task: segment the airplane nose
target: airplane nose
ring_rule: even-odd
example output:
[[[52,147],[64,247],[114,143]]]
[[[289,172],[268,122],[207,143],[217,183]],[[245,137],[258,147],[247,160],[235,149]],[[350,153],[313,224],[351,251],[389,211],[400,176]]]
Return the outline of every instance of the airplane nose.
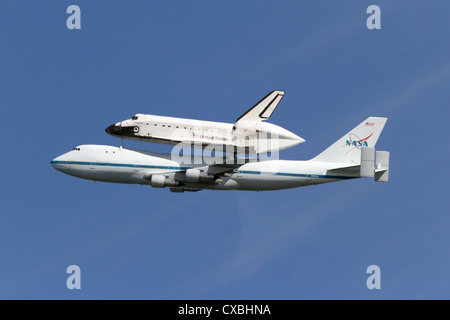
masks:
[[[59,156],[53,159],[50,163],[52,167],[56,168],[56,167],[62,160],[63,155],[62,155],[60,156]]]
[[[120,135],[122,133],[121,126],[117,126],[116,124],[113,124],[109,126],[105,129],[106,134],[107,133],[113,135]]]
[[[64,156],[67,154],[63,154],[63,155],[57,157],[50,162],[51,166],[55,169],[59,171],[62,171],[64,167],[64,161],[66,161],[66,157]]]
[[[135,134],[139,132],[139,127],[134,125],[130,126],[124,126],[122,122],[114,124],[113,124],[109,126],[105,129],[105,132],[111,135],[119,137],[131,137],[135,135]]]

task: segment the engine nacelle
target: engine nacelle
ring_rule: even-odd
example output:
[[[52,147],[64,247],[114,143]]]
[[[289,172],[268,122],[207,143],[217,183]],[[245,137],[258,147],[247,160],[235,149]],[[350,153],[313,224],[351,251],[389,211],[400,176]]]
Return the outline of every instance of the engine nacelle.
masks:
[[[186,172],[186,182],[196,183],[197,182],[210,182],[214,181],[214,176],[209,174],[202,170],[201,170],[193,168],[191,169],[187,169]]]
[[[151,186],[156,188],[173,187],[177,187],[179,184],[179,182],[173,179],[170,179],[165,176],[161,175],[152,175],[151,178]]]

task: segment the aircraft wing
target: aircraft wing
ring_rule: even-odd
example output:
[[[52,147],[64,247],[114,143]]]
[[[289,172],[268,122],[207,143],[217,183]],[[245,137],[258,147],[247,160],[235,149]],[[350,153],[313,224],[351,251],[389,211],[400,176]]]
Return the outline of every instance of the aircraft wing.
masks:
[[[236,123],[240,121],[261,121],[269,119],[272,114],[283,97],[285,93],[284,91],[276,90],[271,92],[262,99],[245,113],[236,120]]]

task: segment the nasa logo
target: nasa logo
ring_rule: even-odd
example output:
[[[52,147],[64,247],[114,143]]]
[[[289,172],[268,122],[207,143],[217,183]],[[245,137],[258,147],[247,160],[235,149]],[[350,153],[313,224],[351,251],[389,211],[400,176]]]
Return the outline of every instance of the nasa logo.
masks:
[[[352,133],[350,133],[349,136],[349,140],[346,140],[346,146],[352,146],[358,148],[358,149],[362,147],[367,147],[369,146],[367,141],[373,134],[373,133],[371,134],[367,137],[363,139],[359,139],[359,137]]]

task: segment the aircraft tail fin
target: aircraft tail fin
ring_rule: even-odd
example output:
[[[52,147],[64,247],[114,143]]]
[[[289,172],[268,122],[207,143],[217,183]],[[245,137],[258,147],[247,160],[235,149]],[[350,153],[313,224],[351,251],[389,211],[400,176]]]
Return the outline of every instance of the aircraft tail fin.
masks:
[[[387,120],[387,118],[377,117],[369,117],[321,153],[311,160],[314,161],[335,162],[361,164],[361,148],[366,147],[374,147],[382,131]]]
[[[272,114],[283,97],[285,93],[284,91],[276,90],[271,92],[267,95],[240,117],[236,121],[236,123],[240,121],[260,121],[269,119]]]

